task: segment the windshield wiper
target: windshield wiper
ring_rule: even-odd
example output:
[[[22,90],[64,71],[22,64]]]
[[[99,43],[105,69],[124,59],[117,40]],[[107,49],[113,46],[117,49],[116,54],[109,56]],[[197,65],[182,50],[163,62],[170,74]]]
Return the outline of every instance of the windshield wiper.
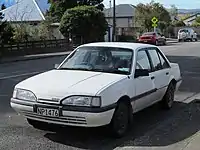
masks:
[[[59,70],[78,70],[87,71],[91,71],[91,69],[85,68],[59,68]]]
[[[127,75],[130,73],[126,71],[123,71],[115,69],[111,70],[113,69],[109,70],[101,69],[92,69],[89,71],[95,71],[100,72],[111,73],[122,74]]]

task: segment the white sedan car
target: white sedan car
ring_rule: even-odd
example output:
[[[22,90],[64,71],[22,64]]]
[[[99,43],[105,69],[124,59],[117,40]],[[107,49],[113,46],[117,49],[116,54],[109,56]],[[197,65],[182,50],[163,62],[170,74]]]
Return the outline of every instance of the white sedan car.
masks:
[[[24,116],[33,127],[38,128],[52,124],[87,127],[95,127],[108,125],[115,136],[119,137],[123,136],[132,124],[132,114],[137,112],[155,103],[159,102],[167,109],[171,108],[174,100],[174,94],[181,84],[181,77],[178,63],[170,63],[158,47],[152,45],[135,43],[105,42],[87,44],[80,46],[73,51],[57,68],[40,74],[27,79],[16,85],[11,100],[11,107]]]

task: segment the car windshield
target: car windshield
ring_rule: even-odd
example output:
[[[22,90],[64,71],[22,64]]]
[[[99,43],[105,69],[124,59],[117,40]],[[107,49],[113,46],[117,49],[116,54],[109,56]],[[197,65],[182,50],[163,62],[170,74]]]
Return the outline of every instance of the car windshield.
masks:
[[[83,47],[79,48],[66,59],[59,69],[66,70],[76,70],[93,71],[109,73],[122,74],[126,75],[130,74],[132,63],[133,51],[129,49],[120,48],[108,47]]]

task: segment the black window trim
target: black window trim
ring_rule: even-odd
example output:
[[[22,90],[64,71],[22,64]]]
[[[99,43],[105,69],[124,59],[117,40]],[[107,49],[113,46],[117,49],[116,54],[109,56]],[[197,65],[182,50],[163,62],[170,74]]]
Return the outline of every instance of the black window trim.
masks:
[[[172,67],[170,65],[164,56],[163,55],[157,47],[156,50],[158,54],[159,60],[160,58],[160,64],[161,62],[161,60],[160,55],[162,57],[167,64],[169,66],[167,68],[163,68],[163,66],[161,63],[162,68],[163,69],[167,69]]]

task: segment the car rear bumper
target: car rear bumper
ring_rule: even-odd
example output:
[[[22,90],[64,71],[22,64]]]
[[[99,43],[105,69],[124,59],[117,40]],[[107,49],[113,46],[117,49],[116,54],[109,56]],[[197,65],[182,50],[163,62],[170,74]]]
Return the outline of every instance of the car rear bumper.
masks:
[[[182,78],[181,78],[177,80],[176,83],[176,90],[177,92],[182,82]]]
[[[45,107],[55,107],[54,105],[44,104],[29,102],[28,103],[20,100],[15,99],[11,99],[11,103],[10,104],[13,109],[17,112],[23,115],[27,118],[34,120],[55,124],[72,126],[89,127],[94,127],[103,126],[109,124],[111,121],[115,108],[111,108],[108,110],[103,111],[99,112],[82,112],[74,110],[74,111],[63,109],[60,106],[62,114],[58,117],[51,117],[38,115],[34,109],[34,106],[37,105]]]
[[[154,44],[155,44],[155,41],[153,40],[139,40],[140,44],[141,43]]]

